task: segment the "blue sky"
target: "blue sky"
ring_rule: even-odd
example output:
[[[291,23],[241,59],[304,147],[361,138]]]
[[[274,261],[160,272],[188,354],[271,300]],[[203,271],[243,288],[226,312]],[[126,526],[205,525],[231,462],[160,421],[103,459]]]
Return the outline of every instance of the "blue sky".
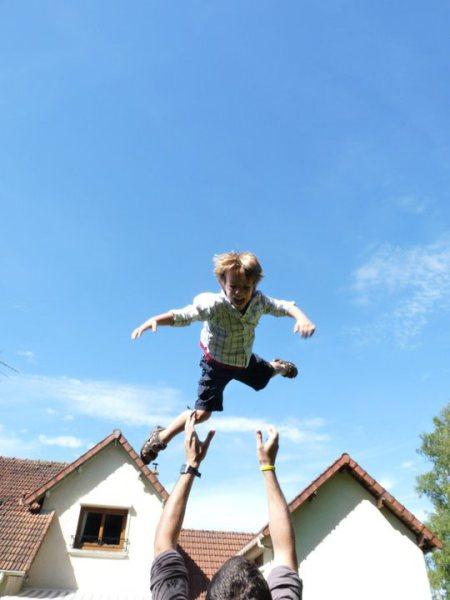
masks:
[[[288,499],[295,495],[345,450],[422,519],[428,507],[414,492],[414,478],[428,466],[416,453],[420,433],[432,428],[432,417],[448,402],[449,376],[450,225],[449,220],[450,162],[448,5],[442,2],[305,2],[192,2],[171,6],[166,3],[42,2],[3,3],[0,27],[0,144],[1,333],[0,358],[20,371],[0,370],[0,454],[70,461],[118,427],[137,449],[153,424],[165,422],[194,401],[199,371],[199,323],[184,329],[163,329],[132,344],[130,331],[150,315],[189,303],[198,292],[217,289],[212,272],[212,255],[229,250],[250,250],[258,254],[266,274],[260,289],[275,297],[296,300],[318,325],[317,334],[308,342],[292,335],[292,320],[266,317],[257,330],[255,352],[269,359],[279,355],[298,363],[302,375],[294,381],[277,378],[259,394],[235,382],[227,388],[224,413],[214,420],[217,433],[192,500],[188,525],[246,530],[260,527],[267,517],[254,455],[253,428],[272,422],[282,431],[279,474]],[[170,489],[181,462],[181,440],[176,440],[159,459],[160,481]]]

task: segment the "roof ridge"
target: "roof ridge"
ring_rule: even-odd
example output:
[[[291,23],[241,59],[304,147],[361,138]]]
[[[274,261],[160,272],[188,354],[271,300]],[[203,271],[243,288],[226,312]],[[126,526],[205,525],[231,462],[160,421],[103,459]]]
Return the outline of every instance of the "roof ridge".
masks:
[[[146,466],[122,433],[120,429],[115,429],[107,436],[72,462],[67,464],[57,473],[33,491],[26,494],[24,498],[25,503],[30,504],[39,499],[45,492],[49,490],[62,480],[111,443],[117,441],[135,464],[138,469],[165,501],[168,497],[168,493],[159,481],[155,473]]]
[[[15,457],[11,457],[0,455],[0,460],[9,461],[19,461],[23,463],[27,463],[41,465],[62,465],[64,466],[70,464],[70,463],[63,461],[55,461],[39,459],[35,459]]]
[[[183,528],[182,528],[181,532],[194,532],[207,533],[228,534],[232,534],[237,535],[235,534],[252,535],[256,535],[257,532],[245,531],[226,530],[210,529]]]
[[[377,498],[377,505],[380,501],[380,509],[383,505],[389,510],[413,532],[416,536],[420,536],[419,545],[424,551],[435,548],[442,548],[442,541],[431,531],[412,513],[381,485],[366,471],[346,452],[345,452],[326,469],[288,503],[289,510],[292,512],[300,506],[308,499],[316,493],[319,488],[338,472],[344,469],[350,473],[354,478],[374,496]],[[257,535],[268,535],[269,531],[268,523],[260,529]]]

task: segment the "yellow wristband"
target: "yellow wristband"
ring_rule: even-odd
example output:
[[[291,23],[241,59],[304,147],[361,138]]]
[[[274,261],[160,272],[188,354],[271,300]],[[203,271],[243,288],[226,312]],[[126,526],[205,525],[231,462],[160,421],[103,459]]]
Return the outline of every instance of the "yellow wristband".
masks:
[[[260,468],[260,470],[264,472],[265,471],[275,471],[275,465],[262,465]]]

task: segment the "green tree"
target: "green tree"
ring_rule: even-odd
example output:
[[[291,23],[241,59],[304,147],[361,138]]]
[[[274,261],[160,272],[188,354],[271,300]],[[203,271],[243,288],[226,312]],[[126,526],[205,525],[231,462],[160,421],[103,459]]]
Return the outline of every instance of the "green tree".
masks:
[[[418,452],[431,461],[433,469],[417,478],[417,490],[419,494],[427,496],[435,507],[426,525],[438,536],[444,545],[443,549],[434,552],[427,560],[431,585],[433,589],[433,595],[434,599],[450,598],[450,403],[444,407],[439,416],[433,418],[434,432],[421,434],[422,445]]]

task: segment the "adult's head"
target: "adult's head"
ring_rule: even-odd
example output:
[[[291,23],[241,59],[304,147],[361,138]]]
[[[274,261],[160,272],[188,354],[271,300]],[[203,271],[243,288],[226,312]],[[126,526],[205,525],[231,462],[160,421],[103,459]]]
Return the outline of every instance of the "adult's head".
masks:
[[[245,558],[240,556],[235,556],[228,560],[216,573],[213,577],[207,591],[206,600],[271,600],[271,594],[267,583],[262,574],[256,565]]]

